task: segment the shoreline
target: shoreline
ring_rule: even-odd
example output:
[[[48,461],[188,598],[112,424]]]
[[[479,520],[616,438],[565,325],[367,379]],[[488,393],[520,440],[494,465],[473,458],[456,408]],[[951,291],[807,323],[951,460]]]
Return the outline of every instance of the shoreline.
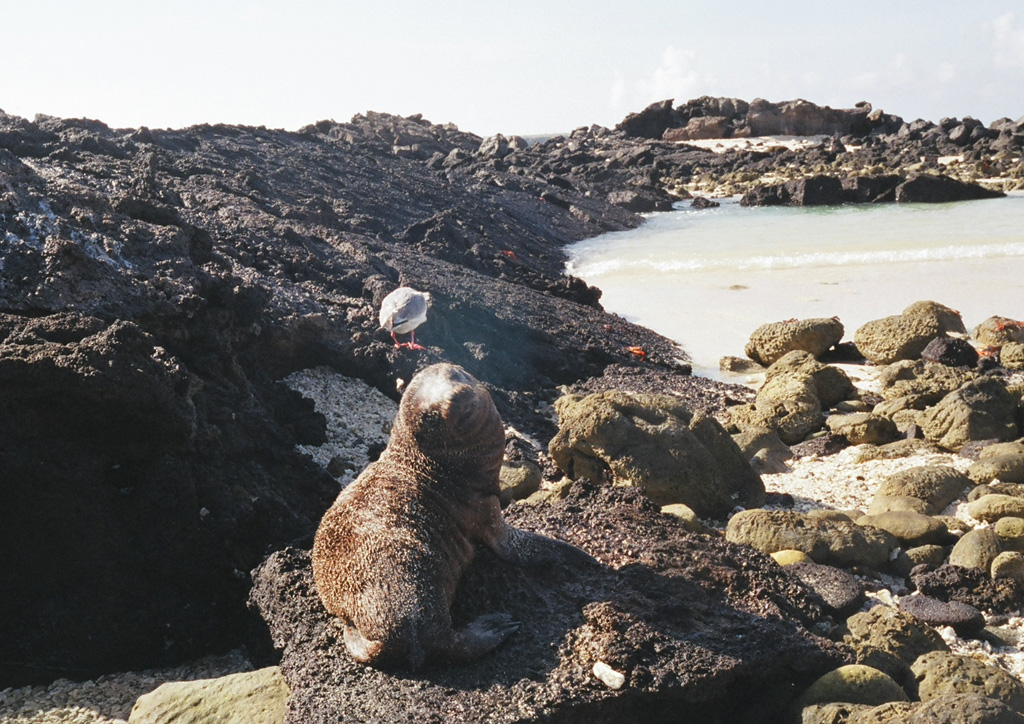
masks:
[[[9,476],[17,482],[9,509],[13,561],[40,561],[12,569],[11,595],[0,602],[0,660],[5,681],[40,681],[67,668],[116,667],[112,661],[181,660],[262,638],[240,624],[248,573],[267,552],[303,540],[338,490],[336,471],[353,472],[363,461],[360,445],[340,445],[314,462],[303,450],[324,444],[326,414],[280,379],[325,365],[393,400],[417,369],[436,361],[455,362],[489,383],[505,422],[537,445],[516,442],[516,452],[553,470],[541,446],[556,430],[549,407],[562,388],[631,384],[656,391],[691,391],[696,402],[724,407],[736,402],[728,386],[688,375],[678,356],[687,350],[667,337],[600,309],[595,288],[562,273],[564,248],[577,240],[640,223],[639,213],[672,203],[672,191],[712,187],[723,192],[813,166],[839,171],[880,158],[904,171],[895,153],[917,149],[892,117],[881,117],[868,146],[855,153],[814,146],[765,158],[744,151],[729,156],[595,127],[530,147],[502,137],[482,139],[422,120],[370,113],[347,123],[321,122],[295,133],[226,126],[201,126],[179,131],[109,128],[97,121],[0,116],[0,168],[6,183],[0,205],[5,243],[0,253],[0,370],[19,395],[3,399],[4,434],[10,438]],[[380,300],[396,285],[429,288],[434,302],[418,354],[393,347],[375,319]],[[71,580],[80,588],[66,592],[87,603],[71,618],[51,615],[52,594]],[[1007,134],[992,129],[970,142],[979,153]],[[997,158],[1002,184],[1017,181]],[[970,176],[975,166],[955,163],[953,173]],[[26,701],[48,687],[15,694]],[[74,686],[84,703],[92,686]],[[53,500],[77,514],[62,517]]]

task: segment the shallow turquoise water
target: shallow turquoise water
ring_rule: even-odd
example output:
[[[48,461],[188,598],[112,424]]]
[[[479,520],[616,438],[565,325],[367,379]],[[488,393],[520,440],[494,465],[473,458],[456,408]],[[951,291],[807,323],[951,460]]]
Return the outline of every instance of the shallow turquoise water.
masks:
[[[929,298],[960,310],[969,327],[995,314],[1024,320],[1024,193],[1000,199],[946,204],[895,204],[803,208],[743,208],[736,199],[723,201],[721,208],[697,211],[685,206],[674,212],[654,215],[639,229],[608,234],[578,243],[569,249],[569,271],[603,290],[605,308],[677,340],[694,361],[698,372],[714,375],[722,355],[741,355],[749,334],[761,323],[791,318],[838,316],[846,326],[848,339],[864,321],[897,313],[914,301]]]

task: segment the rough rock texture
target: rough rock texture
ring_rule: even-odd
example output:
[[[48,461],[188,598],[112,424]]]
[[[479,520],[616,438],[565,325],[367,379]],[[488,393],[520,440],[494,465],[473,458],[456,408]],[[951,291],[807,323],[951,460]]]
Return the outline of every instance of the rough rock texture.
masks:
[[[874,706],[889,702],[910,700],[898,683],[885,673],[869,666],[857,664],[846,665],[826,674],[815,682],[801,696],[797,703],[800,708],[819,703],[836,702],[870,705]]]
[[[810,376],[813,380],[816,394],[823,409],[829,409],[841,401],[848,400],[856,396],[856,388],[846,372],[837,367],[821,363],[809,352],[802,350],[792,350],[776,360],[765,372],[765,383],[778,376]]]
[[[980,323],[972,332],[972,337],[984,347],[995,347],[1000,348],[1008,343],[1024,343],[1024,322],[1000,316],[993,316]]]
[[[911,572],[910,581],[923,594],[945,601],[960,601],[983,611],[999,613],[1005,613],[1017,610],[1024,604],[1024,587],[1009,578],[991,579],[987,569],[963,567],[952,565],[943,565],[934,569],[924,565]]]
[[[946,652],[935,651],[922,655],[912,664],[917,686],[917,694],[922,701],[928,701],[937,697],[953,694],[977,694],[999,700],[1019,713],[1024,713],[1024,684],[1002,669],[987,665],[975,659]]]
[[[923,409],[938,402],[947,394],[957,389],[965,383],[976,378],[976,374],[968,370],[952,368],[944,364],[919,360],[901,360],[889,365],[879,373],[880,394],[887,400],[905,399],[905,405],[917,409]],[[937,338],[934,342],[945,338]]]
[[[901,610],[934,627],[949,626],[953,628],[962,636],[969,636],[983,629],[985,625],[985,618],[977,608],[958,601],[944,602],[929,596],[919,595],[903,596],[898,603]]]
[[[1024,483],[1024,453],[1009,453],[1001,455],[989,455],[972,464],[968,470],[968,476],[975,482],[979,484],[989,483],[995,479],[1007,483]]]
[[[804,350],[816,358],[840,342],[844,333],[843,325],[838,319],[824,318],[794,320],[764,324],[754,330],[745,347],[745,354],[752,359],[764,365],[771,365],[788,352],[795,350]]]
[[[841,569],[832,566],[822,565],[811,562],[797,562],[786,565],[786,572],[797,577],[812,590],[820,596],[828,612],[841,617],[852,615],[860,608],[866,597],[864,586],[855,576]]]
[[[858,651],[867,650],[878,650],[893,655],[907,664],[912,664],[919,656],[932,651],[948,651],[949,649],[938,633],[909,614],[886,606],[876,606],[870,610],[853,615],[846,621],[849,631],[844,640]]]
[[[764,503],[764,485],[735,443],[714,418],[692,411],[686,404],[671,396],[608,391],[582,397],[571,395],[560,398],[555,405],[559,420],[559,430],[549,443],[549,451],[556,464],[571,479],[586,478],[639,486],[658,504],[684,503],[703,517],[723,517],[736,506],[755,507]]]
[[[323,443],[325,422],[309,403],[278,381],[296,370],[324,365],[397,398],[396,383],[433,361],[455,361],[489,384],[504,420],[545,441],[555,430],[537,407],[556,398],[555,386],[593,378],[615,363],[683,378],[678,349],[667,340],[599,310],[598,291],[563,274],[563,244],[605,231],[633,227],[641,218],[604,202],[607,186],[591,194],[491,167],[464,172],[456,159],[478,157],[481,139],[422,119],[369,114],[346,124],[323,122],[294,133],[232,126],[198,126],[182,130],[112,129],[97,121],[40,118],[33,122],[0,113],[0,381],[6,391],[0,403],[0,473],[7,489],[0,511],[0,551],[7,562],[0,605],[0,681],[6,684],[162,664],[238,645],[250,635],[243,609],[250,570],[268,550],[308,536],[337,487],[332,476],[295,450],[297,444]],[[396,349],[377,327],[376,308],[384,295],[402,283],[430,289],[435,305],[417,337],[429,348],[420,354]],[[525,151],[509,143],[507,156],[479,156],[493,166]],[[625,188],[624,175],[606,183]],[[643,363],[628,350],[643,347]]]
[[[899,360],[910,360],[918,358],[930,342],[941,334],[940,324],[933,317],[922,315],[896,315],[867,322],[855,331],[854,342],[857,348],[864,357],[875,364],[890,364]]]
[[[990,190],[976,184],[965,183],[945,176],[926,174],[915,174],[895,188],[895,201],[906,203],[938,203],[954,201],[1002,197],[1002,193]]]
[[[919,512],[929,515],[936,515],[940,513],[966,490],[972,487],[972,480],[951,466],[939,465],[913,467],[893,474],[884,479],[876,492],[868,513],[880,513],[887,509],[892,510],[899,509],[885,505],[889,500],[910,498],[921,501]]]
[[[741,511],[731,518],[726,529],[726,539],[732,542],[747,544],[767,553],[790,549],[803,551],[817,563],[838,566],[864,565],[873,568],[881,568],[888,562],[890,553],[897,547],[896,537],[880,529],[859,526],[849,521],[831,517],[817,517],[792,511],[756,509]]]
[[[204,724],[215,721],[221,724],[279,724],[283,721],[290,691],[278,667],[270,667],[255,671],[198,681],[166,683],[140,698],[135,705],[128,720],[129,724]]]
[[[745,432],[766,429],[776,432],[784,444],[792,445],[802,442],[811,434],[821,429],[825,420],[822,410],[822,405],[817,393],[818,386],[812,376],[804,374],[787,374],[771,377],[758,391],[753,404],[735,406],[729,409],[727,421],[731,430]]]
[[[842,648],[813,636],[805,629],[819,614],[809,593],[764,555],[711,537],[687,533],[674,517],[663,515],[637,489],[575,484],[567,498],[551,506],[512,506],[505,515],[511,524],[571,540],[609,566],[559,570],[517,568],[483,555],[472,565],[456,595],[453,614],[457,621],[498,610],[510,613],[523,627],[498,650],[471,665],[430,669],[415,675],[400,670],[384,671],[356,664],[345,653],[339,625],[325,614],[312,587],[307,554],[292,548],[275,554],[256,572],[252,600],[269,624],[276,644],[283,651],[282,669],[292,689],[287,722],[370,721],[405,722],[412,711],[421,722],[638,722],[668,720],[682,709],[701,722],[774,721],[796,692],[846,660]],[[596,678],[594,670],[599,661],[624,676],[623,686],[615,690]],[[753,688],[763,693],[756,698],[745,696]]]
[[[895,423],[883,416],[865,412],[859,412],[844,415],[836,414],[829,416],[826,421],[828,429],[834,434],[843,436],[853,445],[867,444],[880,445],[895,441],[900,436]]]
[[[944,448],[955,451],[971,441],[994,439],[1004,441],[1014,440],[1019,434],[1017,423],[1017,403],[1002,381],[992,377],[983,377],[965,384],[957,390],[947,395],[934,406],[921,413],[917,419],[925,438]]]

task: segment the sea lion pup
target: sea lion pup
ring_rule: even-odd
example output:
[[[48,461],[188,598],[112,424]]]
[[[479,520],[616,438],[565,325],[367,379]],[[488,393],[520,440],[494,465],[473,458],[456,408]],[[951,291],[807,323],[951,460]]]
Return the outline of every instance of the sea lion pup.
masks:
[[[498,476],[504,453],[504,429],[487,389],[463,369],[453,364],[435,364],[416,374],[403,395],[386,450],[344,489],[323,517],[313,542],[312,561],[315,584],[325,608],[343,621],[345,646],[356,661],[377,665],[405,664],[416,670],[427,659],[467,661],[493,650],[520,626],[506,612],[481,616],[460,630],[454,630],[449,610],[458,581],[475,556],[475,544],[484,544],[504,560],[526,564],[595,560],[570,544],[513,528],[505,523],[500,512]]]

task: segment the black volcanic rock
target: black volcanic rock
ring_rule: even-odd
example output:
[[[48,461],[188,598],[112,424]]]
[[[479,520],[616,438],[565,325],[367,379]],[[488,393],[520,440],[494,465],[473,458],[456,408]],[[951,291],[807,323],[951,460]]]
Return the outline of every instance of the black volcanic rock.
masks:
[[[295,370],[323,364],[397,397],[396,383],[436,360],[457,362],[488,383],[506,421],[545,442],[555,428],[537,408],[557,395],[554,386],[586,380],[614,364],[682,376],[674,343],[600,310],[598,291],[564,274],[563,244],[598,233],[635,226],[641,219],[596,197],[484,165],[435,170],[428,161],[438,154],[476,156],[480,138],[415,118],[368,114],[345,124],[322,122],[296,133],[230,126],[198,126],[178,131],[112,129],[96,121],[41,118],[34,122],[0,114],[0,373],[6,391],[0,403],[0,473],[7,489],[0,511],[0,549],[6,562],[0,608],[0,686],[150,666],[237,646],[250,634],[243,608],[250,570],[268,550],[308,538],[338,489],[335,480],[294,448],[324,441],[324,419],[278,380]],[[435,305],[417,337],[428,349],[420,354],[396,349],[376,321],[377,305],[387,292],[404,282],[432,291]],[[646,350],[643,362],[627,349],[635,345]],[[499,164],[527,151],[516,145]],[[553,187],[562,204],[544,202]]]
[[[678,118],[672,106],[673,100],[670,99],[653,103],[640,112],[627,115],[625,119],[616,126],[616,130],[624,132],[627,136],[641,138],[660,139],[666,130],[678,126]]]
[[[993,191],[976,184],[965,183],[945,176],[936,176],[925,174],[917,174],[911,176],[895,189],[896,202],[915,203],[933,203],[994,198],[1005,196],[1002,192]]]
[[[307,552],[291,549],[273,554],[254,574],[253,605],[269,623],[291,691],[286,722],[405,722],[412,711],[420,722],[646,722],[685,719],[712,723],[778,721],[789,700],[819,675],[847,661],[847,650],[808,631],[821,616],[816,597],[762,553],[717,538],[689,533],[681,521],[661,513],[635,488],[591,485],[575,482],[564,499],[552,505],[513,505],[505,515],[516,526],[573,541],[606,565],[581,568],[519,568],[486,554],[479,557],[465,575],[454,598],[453,617],[458,624],[484,613],[507,612],[522,626],[496,651],[465,665],[436,665],[420,672],[378,670],[354,662],[345,650],[338,621],[325,612],[314,590]],[[625,676],[620,689],[611,688],[596,677],[594,668],[599,662]]]

